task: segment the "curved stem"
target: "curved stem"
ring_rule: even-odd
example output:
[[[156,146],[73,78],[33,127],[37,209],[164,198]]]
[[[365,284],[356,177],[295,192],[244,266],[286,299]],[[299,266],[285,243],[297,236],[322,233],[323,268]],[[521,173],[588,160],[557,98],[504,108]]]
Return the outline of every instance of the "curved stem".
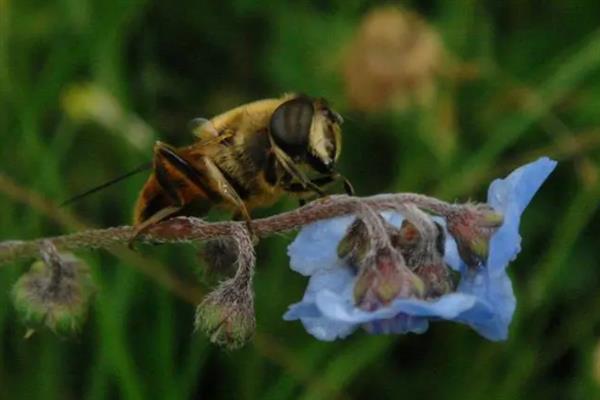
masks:
[[[363,198],[341,195],[331,196],[314,201],[300,208],[269,217],[251,221],[254,234],[263,237],[276,233],[293,230],[317,221],[355,213],[357,200],[378,211],[395,209],[401,204],[411,204],[428,211],[443,216],[449,215],[461,206],[447,203],[424,195],[409,193],[377,195]],[[60,250],[72,251],[84,248],[105,248],[128,243],[135,233],[134,226],[121,226],[102,229],[94,229],[61,236],[25,241],[10,241],[0,242],[0,266],[20,259],[38,257],[40,246],[44,241],[49,241]],[[187,242],[234,236],[240,229],[244,229],[243,222],[229,221],[209,223],[199,218],[191,217],[177,217],[155,224],[136,239],[141,242],[158,243]]]

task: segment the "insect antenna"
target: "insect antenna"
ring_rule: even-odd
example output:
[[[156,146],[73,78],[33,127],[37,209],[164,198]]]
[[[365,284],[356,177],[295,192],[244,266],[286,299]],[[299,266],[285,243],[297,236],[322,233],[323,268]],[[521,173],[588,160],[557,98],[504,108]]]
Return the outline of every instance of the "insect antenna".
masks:
[[[102,184],[77,195],[66,200],[59,205],[61,207],[71,204],[85,197],[119,182],[134,175],[144,171],[151,169],[153,165],[151,161],[143,164],[132,170],[122,175]]]

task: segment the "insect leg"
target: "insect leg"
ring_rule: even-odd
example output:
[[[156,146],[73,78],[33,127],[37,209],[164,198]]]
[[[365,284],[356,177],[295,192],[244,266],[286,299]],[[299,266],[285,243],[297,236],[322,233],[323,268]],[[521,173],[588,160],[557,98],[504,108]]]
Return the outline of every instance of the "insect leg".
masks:
[[[134,227],[134,233],[128,244],[131,249],[133,246],[133,242],[147,229],[151,226],[169,217],[178,212],[182,209],[182,206],[168,206],[161,209],[155,213],[147,219],[142,222]]]
[[[331,183],[337,180],[342,180],[346,194],[350,196],[354,196],[354,191],[353,187],[347,178],[337,173],[336,174],[324,176],[310,180],[311,184],[321,187]],[[294,182],[285,186],[286,191],[298,194],[305,194],[309,193],[306,187],[302,183]],[[306,198],[300,198],[300,207],[306,203]]]
[[[129,243],[129,247],[131,247],[136,238],[149,227],[167,218],[180,211],[186,205],[186,200],[182,191],[182,183],[185,184],[187,175],[194,171],[193,167],[186,161],[176,154],[175,150],[160,142],[156,142],[154,149],[154,159],[153,163],[154,171],[141,194],[141,200],[139,209],[136,209],[136,223],[133,237]],[[157,202],[160,198],[161,202]]]
[[[347,195],[352,196],[354,196],[355,192],[354,188],[350,181],[345,177],[343,175],[337,174],[336,175],[336,179],[340,179],[343,181],[344,189]]]
[[[308,193],[307,187],[303,184],[298,182],[294,182],[285,186],[285,190],[289,192],[296,193]],[[335,181],[335,176],[324,176],[310,180],[310,183],[319,187],[323,193],[320,187],[326,185]]]
[[[324,191],[318,186],[311,181],[296,165],[292,159],[276,145],[273,142],[271,137],[271,143],[272,149],[277,160],[281,165],[285,171],[299,182],[305,189],[308,188],[316,193],[321,196],[325,195]]]
[[[206,171],[210,180],[216,184],[216,189],[223,199],[237,208],[240,214],[246,222],[248,228],[251,234],[252,232],[251,221],[251,217],[245,203],[217,165],[208,157],[203,157],[203,161],[206,167]]]
[[[307,197],[300,197],[298,198],[300,208],[307,203],[309,195],[314,193],[314,191],[307,190],[306,186],[298,182],[294,182],[287,184],[284,188],[286,191],[297,194],[299,196],[305,195]],[[334,181],[334,177],[330,176],[324,176],[318,178],[312,179],[310,182],[315,185],[320,187],[328,184]]]

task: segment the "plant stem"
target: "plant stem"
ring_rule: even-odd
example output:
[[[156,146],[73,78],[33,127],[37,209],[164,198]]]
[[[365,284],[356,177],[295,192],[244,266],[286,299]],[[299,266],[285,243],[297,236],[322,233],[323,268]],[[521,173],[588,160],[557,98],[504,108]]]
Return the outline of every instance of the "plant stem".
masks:
[[[377,195],[363,198],[341,195],[331,196],[316,200],[300,208],[273,216],[251,221],[253,233],[261,238],[275,233],[293,230],[317,221],[355,213],[357,209],[357,203],[365,204],[378,211],[397,209],[399,205],[413,204],[418,207],[442,216],[447,216],[461,206],[457,204],[452,204],[424,195],[407,193]],[[127,244],[135,233],[134,226],[121,226],[102,229],[94,229],[61,236],[25,241],[10,241],[0,242],[0,266],[21,259],[39,257],[39,249],[43,241],[49,241],[60,250],[72,251],[84,248],[104,248]],[[135,240],[144,243],[166,243],[199,241],[221,237],[231,237],[245,227],[243,222],[229,221],[209,223],[197,217],[177,217],[153,225]]]

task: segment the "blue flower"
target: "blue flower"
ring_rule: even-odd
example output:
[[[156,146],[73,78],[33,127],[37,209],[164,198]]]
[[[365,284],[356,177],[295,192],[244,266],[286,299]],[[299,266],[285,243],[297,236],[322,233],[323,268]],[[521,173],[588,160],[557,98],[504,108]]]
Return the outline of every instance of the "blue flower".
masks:
[[[516,303],[510,280],[506,272],[506,266],[519,254],[521,238],[519,234],[520,217],[533,196],[556,166],[556,162],[545,157],[514,170],[507,178],[495,180],[489,187],[487,203],[504,217],[503,223],[491,238],[486,266],[475,270],[468,268],[459,255],[456,242],[452,236],[447,235],[444,260],[452,268],[460,273],[460,279],[456,291],[432,300],[425,300],[413,298],[398,298],[386,305],[371,312],[355,307],[353,293],[357,273],[337,256],[337,247],[355,217],[348,216],[316,222],[303,228],[288,250],[292,269],[311,278],[302,301],[291,306],[284,316],[285,320],[300,320],[308,332],[319,339],[328,341],[346,337],[361,326],[371,333],[424,333],[432,320],[451,320],[468,325],[485,338],[495,341],[506,339]],[[399,213],[385,212],[381,215],[392,225],[399,227],[403,219]]]

